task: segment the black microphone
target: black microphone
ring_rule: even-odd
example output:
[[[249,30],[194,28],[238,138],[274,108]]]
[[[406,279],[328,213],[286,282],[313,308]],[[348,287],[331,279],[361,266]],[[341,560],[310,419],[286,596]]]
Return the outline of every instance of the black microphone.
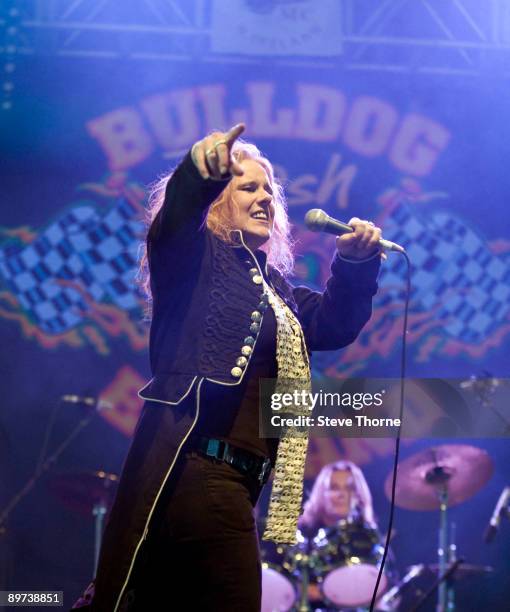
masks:
[[[489,524],[486,529],[484,535],[484,540],[488,543],[492,541],[499,528],[501,517],[507,509],[505,507],[510,500],[510,486],[508,486],[503,489],[497,502],[490,520]]]
[[[305,216],[305,223],[308,229],[312,231],[329,233],[338,236],[344,234],[353,232],[354,228],[349,225],[344,223],[329,216],[327,213],[320,209],[310,209]],[[379,244],[383,249],[398,252],[405,252],[405,249],[401,246],[388,240],[380,238]]]
[[[61,396],[60,400],[67,403],[80,404],[92,408],[99,410],[103,410],[104,409],[109,410],[113,408],[113,404],[110,401],[88,396],[81,396],[73,394],[68,394]]]

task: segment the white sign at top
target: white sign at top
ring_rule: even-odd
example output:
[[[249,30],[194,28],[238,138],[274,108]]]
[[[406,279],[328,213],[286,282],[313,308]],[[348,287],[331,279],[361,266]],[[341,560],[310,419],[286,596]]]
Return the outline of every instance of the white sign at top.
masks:
[[[331,56],[340,55],[342,51],[341,34],[341,13],[340,0],[253,0],[214,0],[212,5],[211,24],[211,51],[217,53],[231,53],[249,55],[282,56]]]

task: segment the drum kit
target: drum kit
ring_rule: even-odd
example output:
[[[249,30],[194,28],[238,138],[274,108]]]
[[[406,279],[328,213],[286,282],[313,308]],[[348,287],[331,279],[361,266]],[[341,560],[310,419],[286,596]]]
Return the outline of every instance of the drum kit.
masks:
[[[438,562],[434,564],[417,564],[409,567],[404,577],[399,580],[391,553],[380,581],[376,607],[376,611],[421,610],[419,590],[413,587],[421,576],[429,575],[433,583],[421,600],[437,592],[437,612],[455,612],[455,585],[457,581],[493,571],[490,567],[465,564],[457,556],[457,549],[448,524],[448,508],[464,502],[480,490],[493,474],[493,462],[485,451],[477,447],[453,444],[426,449],[401,462],[396,485],[396,506],[414,511],[439,511],[438,546]],[[298,544],[275,547],[272,557],[265,545],[263,552],[262,575],[262,612],[362,612],[369,609],[384,550],[382,537],[375,527],[366,523],[358,516],[350,516],[338,521],[335,525],[319,529],[313,536],[307,537],[298,531]],[[48,483],[51,492],[72,510],[94,517],[95,534],[94,575],[96,569],[105,515],[111,503],[119,477],[102,471],[54,475]],[[386,496],[391,497],[391,473],[385,483]]]
[[[289,611],[303,612],[311,610],[355,610],[369,603],[376,583],[378,568],[383,552],[378,531],[357,518],[340,520],[337,525],[326,529],[320,529],[314,538],[306,538],[298,531],[298,544],[291,546],[278,546],[277,551],[281,556],[281,564],[262,562],[262,612]],[[384,574],[378,592],[383,593],[388,585],[388,574]]]
[[[420,564],[411,566],[400,581],[390,556],[379,585],[376,611],[417,610],[436,593],[437,599],[436,612],[453,612],[455,608],[455,585],[457,581],[493,571],[490,567],[463,564],[463,559],[458,558],[456,544],[448,523],[448,509],[465,501],[478,492],[491,477],[493,470],[492,460],[484,450],[468,445],[454,444],[438,446],[421,451],[400,463],[396,487],[396,506],[414,511],[439,511],[437,564]],[[369,609],[383,553],[383,541],[378,531],[358,518],[346,517],[333,526],[321,529],[312,537],[306,538],[298,531],[298,544],[290,546],[280,546],[276,549],[277,557],[270,560],[271,552],[263,551],[262,582],[262,612],[361,611]],[[428,576],[432,584],[425,593],[414,587],[423,576]],[[391,497],[392,474],[385,482],[386,496]]]

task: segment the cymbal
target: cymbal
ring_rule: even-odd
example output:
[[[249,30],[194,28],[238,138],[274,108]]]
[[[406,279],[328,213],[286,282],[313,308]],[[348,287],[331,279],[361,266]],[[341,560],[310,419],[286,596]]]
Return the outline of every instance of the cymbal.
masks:
[[[396,487],[395,504],[400,507],[411,510],[424,511],[436,510],[440,508],[439,492],[445,489],[448,494],[448,507],[454,506],[467,500],[481,489],[491,477],[493,472],[493,462],[485,450],[473,446],[457,444],[451,444],[430,448],[420,452],[399,463]],[[392,472],[385,481],[385,494],[391,500]]]
[[[91,515],[96,504],[101,503],[107,507],[111,504],[117,483],[118,477],[116,474],[99,471],[92,471],[90,472],[73,472],[55,475],[49,480],[48,485],[51,492],[67,507],[82,514]]]

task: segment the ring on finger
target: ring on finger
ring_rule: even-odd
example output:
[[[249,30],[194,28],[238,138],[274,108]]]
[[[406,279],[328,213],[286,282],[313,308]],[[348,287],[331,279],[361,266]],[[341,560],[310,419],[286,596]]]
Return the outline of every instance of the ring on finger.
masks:
[[[221,139],[214,143],[213,148],[215,148],[223,144],[226,144],[227,141],[225,139]]]
[[[206,157],[210,157],[211,155],[216,156],[216,150],[214,146],[208,149],[207,149],[205,153]]]

